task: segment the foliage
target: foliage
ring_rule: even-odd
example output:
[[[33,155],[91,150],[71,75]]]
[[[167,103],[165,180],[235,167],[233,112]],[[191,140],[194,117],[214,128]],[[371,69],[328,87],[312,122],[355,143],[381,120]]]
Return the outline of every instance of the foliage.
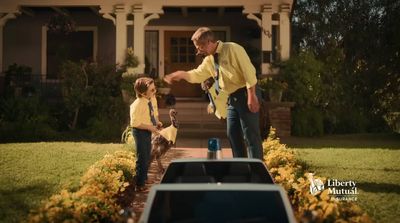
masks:
[[[325,107],[326,107],[324,94],[325,94],[323,82],[321,75],[323,71],[323,64],[321,61],[317,60],[313,53],[309,51],[304,51],[288,60],[274,65],[276,67],[280,67],[280,74],[290,87],[288,88],[285,96],[287,100],[295,102],[296,107],[294,109],[292,113],[293,135],[310,136],[322,135],[324,131],[324,124],[323,126],[324,114],[321,112],[326,110]]]
[[[122,90],[125,90],[131,97],[135,97],[134,84],[136,80],[136,79],[140,77],[140,74],[138,73],[136,68],[139,64],[139,60],[137,56],[135,55],[132,47],[128,47],[126,51],[126,55],[125,62],[121,67],[119,72],[122,73],[121,76],[122,77],[120,86]]]
[[[330,199],[328,189],[323,190],[314,196],[309,192],[310,183],[307,177],[309,173],[305,173],[304,167],[296,160],[296,155],[293,150],[287,148],[286,145],[280,143],[280,139],[275,136],[275,130],[271,128],[268,138],[263,142],[264,156],[265,162],[276,183],[280,184],[287,191],[289,198],[294,210],[296,219],[300,222],[372,222],[366,213],[363,213],[361,209],[354,203],[339,202],[335,200]]]
[[[80,108],[90,103],[90,94],[89,77],[86,71],[87,64],[84,60],[77,63],[71,61],[67,61],[61,66],[60,76],[62,80],[62,89],[64,102],[68,110],[72,113],[74,113],[74,117],[69,127],[75,130],[77,122]]]
[[[276,76],[273,76],[262,79],[258,82],[261,89],[265,91],[270,90],[283,91],[288,89],[288,85],[286,81],[279,75],[274,75]]]
[[[392,128],[396,126],[397,119],[392,115],[400,111],[400,102],[396,96],[400,94],[400,63],[399,24],[397,19],[400,15],[400,5],[395,1],[380,1],[376,0],[368,1],[317,1],[311,2],[302,0],[296,2],[293,18],[293,48],[297,53],[306,49],[311,50],[324,65],[324,71],[321,76],[324,81],[328,98],[326,98],[329,116],[326,120],[331,126],[329,131],[340,132],[335,128],[336,122],[345,117],[345,110],[349,108],[356,108],[361,115],[370,120],[361,131],[385,131],[384,118]]]
[[[298,108],[293,111],[292,118],[293,116],[292,131],[293,135],[310,136],[319,136],[323,135],[324,131],[323,115],[321,111],[320,110],[315,108],[310,107],[308,108]]]
[[[154,81],[154,83],[157,89],[160,88],[168,88],[169,86],[164,80],[160,78],[156,78]]]
[[[134,53],[134,51],[132,47],[128,47],[126,51],[126,57],[124,67],[127,68],[134,68],[138,66],[139,65],[139,61],[137,56]]]
[[[105,65],[101,65],[94,63],[87,63],[83,61],[77,63],[68,61],[63,64],[61,72],[62,81],[63,96],[66,107],[73,117],[70,126],[71,129],[75,129],[79,123],[80,117],[84,118],[82,127],[89,126],[90,135],[106,136],[103,134],[105,130],[118,132],[119,133],[109,134],[109,136],[118,136],[121,128],[126,120],[126,116],[127,110],[122,103],[122,99],[120,95],[119,84],[119,78],[114,66]],[[115,122],[110,126],[115,128],[110,129],[106,126],[98,126],[104,122]],[[99,133],[94,132],[96,127],[103,127],[103,129],[98,129]],[[82,110],[84,114],[81,114]]]
[[[47,24],[47,27],[49,31],[50,32],[58,34],[62,34],[66,35],[70,33],[75,31],[75,26],[76,26],[74,21],[70,16],[63,14],[58,14],[58,13],[51,16]]]
[[[15,63],[11,64],[13,65],[9,65],[8,69],[5,72],[6,77],[8,77],[15,76],[13,77],[28,75],[32,74],[32,68],[28,66],[23,65],[19,65]]]
[[[31,77],[32,72],[32,68],[28,66],[24,65],[19,65],[15,63],[11,65],[10,64],[7,70],[5,72],[5,95],[8,96],[18,96],[27,91],[29,92],[33,92],[34,90],[30,83],[28,83]],[[20,92],[18,92],[17,88],[20,88]]]
[[[294,56],[287,61],[283,62],[279,64],[275,64],[275,66],[280,68],[280,74],[287,82],[290,87],[287,91],[287,100],[296,102],[296,106],[303,108],[321,106],[321,99],[323,90],[322,85],[321,75],[322,69],[322,63],[316,59],[313,53],[309,51],[304,51],[306,52],[301,52],[298,56]]]
[[[127,144],[131,144],[135,145],[135,141],[132,133],[132,127],[131,127],[128,125],[123,132],[121,136],[121,142]]]
[[[54,195],[38,210],[30,214],[29,222],[63,222],[67,221],[78,222],[123,222],[122,216],[119,213],[121,207],[117,199],[133,181],[133,174],[135,171],[135,158],[132,152],[118,151],[111,155],[107,155],[101,160],[92,165],[81,179],[80,188],[75,192],[64,189],[58,194]]]
[[[56,138],[57,134],[55,130],[55,124],[56,120],[50,115],[48,106],[40,101],[39,97],[30,97],[26,98],[18,97],[11,97],[7,99],[0,99],[0,140],[5,141],[37,141]]]

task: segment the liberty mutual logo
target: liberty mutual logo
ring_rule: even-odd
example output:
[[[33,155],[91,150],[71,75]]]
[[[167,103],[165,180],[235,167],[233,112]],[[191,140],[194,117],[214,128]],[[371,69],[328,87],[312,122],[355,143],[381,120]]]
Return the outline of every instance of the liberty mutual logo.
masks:
[[[321,179],[315,178],[313,173],[309,173],[308,178],[310,182],[310,192],[312,195],[316,195],[320,192],[324,190],[325,188],[328,189],[328,193],[330,196],[332,201],[333,200],[340,200],[353,201],[357,201],[357,196],[359,193],[357,189],[356,182],[351,180],[346,181],[342,181],[337,179],[328,179],[326,183],[327,185],[325,186]]]
[[[309,173],[308,178],[310,182],[310,192],[312,195],[316,195],[319,192],[324,190],[324,183],[319,179],[314,179],[313,174],[314,173]]]
[[[357,194],[359,194],[358,190],[357,189],[356,182],[351,180],[347,181],[342,181],[335,179],[328,179],[327,184],[329,191],[330,196],[331,194],[331,199],[339,200],[352,201],[357,201]]]

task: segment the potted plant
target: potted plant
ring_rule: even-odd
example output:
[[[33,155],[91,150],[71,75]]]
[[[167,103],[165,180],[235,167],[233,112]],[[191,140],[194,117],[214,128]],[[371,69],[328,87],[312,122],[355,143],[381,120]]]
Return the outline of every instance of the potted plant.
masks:
[[[135,93],[134,88],[134,84],[136,80],[140,75],[137,69],[139,62],[137,57],[134,53],[133,49],[130,46],[127,50],[125,62],[121,67],[119,71],[121,74],[121,86],[120,84],[123,100],[124,102],[129,104],[133,102],[136,96]]]
[[[169,94],[171,90],[171,89],[167,83],[160,78],[156,78],[158,79],[155,79],[155,84],[157,88],[157,90],[160,94],[165,95]]]
[[[75,23],[73,19],[70,16],[62,14],[56,14],[51,16],[47,24],[47,25],[49,32],[56,34],[66,35],[70,33],[75,31]]]
[[[282,79],[281,76],[277,75],[273,77],[268,77],[263,79],[259,81],[259,84],[262,90],[266,93],[268,93],[269,99],[272,102],[279,102],[281,101],[283,92],[288,88],[288,86],[287,82]]]

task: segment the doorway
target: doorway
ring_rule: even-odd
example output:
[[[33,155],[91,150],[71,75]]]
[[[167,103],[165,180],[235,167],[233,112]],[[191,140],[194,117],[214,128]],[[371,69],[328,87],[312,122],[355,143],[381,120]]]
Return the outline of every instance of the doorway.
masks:
[[[197,67],[202,62],[202,58],[200,56],[196,56],[196,50],[191,40],[191,37],[194,31],[165,31],[164,46],[165,46],[164,51],[165,58],[164,59],[165,70],[165,74],[169,74],[173,72],[178,70],[182,70],[187,71]],[[202,97],[204,94],[201,89],[200,84],[193,84],[189,83],[184,80],[171,84],[171,92],[174,96],[179,97]]]

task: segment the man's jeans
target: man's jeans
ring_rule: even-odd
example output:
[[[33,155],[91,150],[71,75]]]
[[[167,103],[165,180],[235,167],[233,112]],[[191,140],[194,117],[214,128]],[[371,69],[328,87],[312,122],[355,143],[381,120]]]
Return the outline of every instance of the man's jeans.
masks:
[[[228,109],[227,120],[227,132],[228,138],[232,147],[233,157],[245,157],[263,159],[262,142],[259,125],[259,113],[252,113],[249,109],[247,103],[247,88],[241,88],[235,92],[230,95],[228,103],[229,103]],[[261,102],[260,92],[257,90],[257,95],[259,99],[259,102]],[[247,152],[246,145],[248,149]]]
[[[150,131],[134,128],[133,128],[132,132],[135,140],[136,146],[136,153],[137,157],[136,164],[136,185],[140,186],[144,186],[147,179],[147,175],[149,167],[149,164],[151,152],[151,133]]]

